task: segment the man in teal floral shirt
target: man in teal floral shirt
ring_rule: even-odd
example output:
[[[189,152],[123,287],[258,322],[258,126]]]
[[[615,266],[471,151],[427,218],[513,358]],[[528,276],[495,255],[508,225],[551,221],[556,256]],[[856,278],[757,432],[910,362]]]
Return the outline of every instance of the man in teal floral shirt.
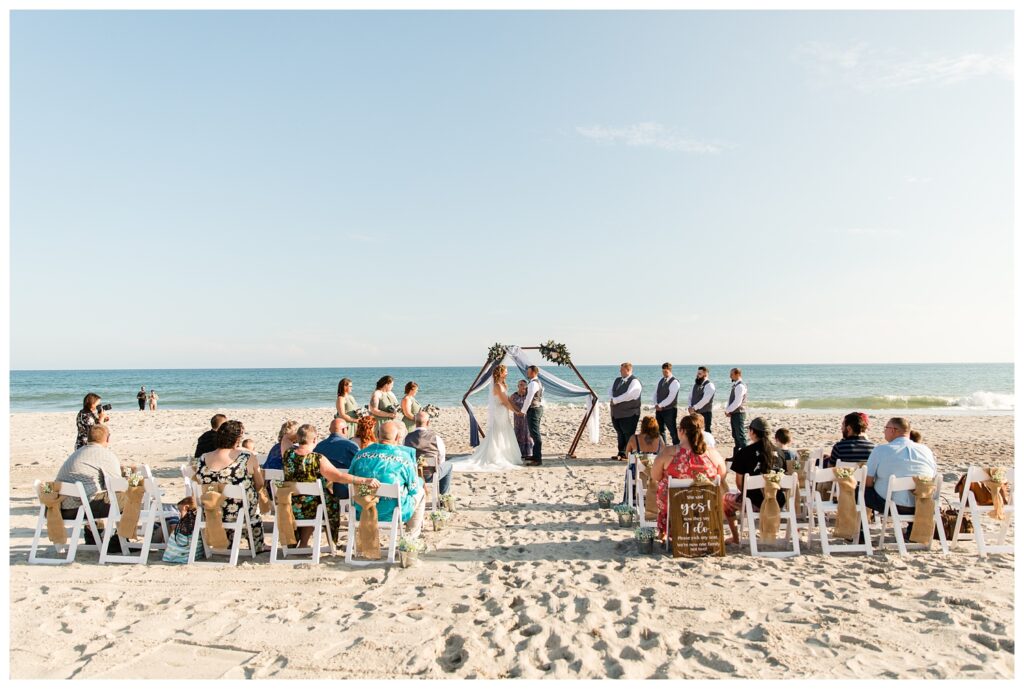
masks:
[[[400,488],[400,509],[401,519],[405,525],[405,535],[410,538],[418,538],[422,528],[425,506],[425,493],[422,480],[417,474],[415,458],[405,447],[398,446],[399,424],[389,420],[382,425],[380,440],[359,451],[352,460],[349,471],[354,476],[374,478],[383,484],[397,484]],[[377,505],[379,523],[391,521],[396,504],[394,499],[382,498]],[[357,516],[361,508],[356,506]]]

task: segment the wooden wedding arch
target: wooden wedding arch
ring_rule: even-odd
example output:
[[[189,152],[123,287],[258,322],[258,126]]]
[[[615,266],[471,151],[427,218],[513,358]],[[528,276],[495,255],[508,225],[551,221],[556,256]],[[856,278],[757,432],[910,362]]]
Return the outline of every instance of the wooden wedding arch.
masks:
[[[588,422],[595,411],[599,398],[573,363],[565,346],[550,341],[544,345],[530,346],[520,346],[520,350],[539,350],[544,358],[557,366],[563,365],[569,367],[590,394],[591,404],[580,425],[566,454],[566,458],[575,458],[575,452]],[[492,362],[500,363],[507,355],[507,347],[496,344],[489,352],[486,360],[474,380],[476,381]],[[472,384],[462,399],[462,403],[467,412],[472,415],[472,413],[467,400],[472,391]],[[560,362],[549,357],[551,350],[555,350],[555,358],[561,358]],[[481,437],[485,437],[485,431],[480,427],[478,431]],[[503,350],[500,357],[495,354],[499,348]]]

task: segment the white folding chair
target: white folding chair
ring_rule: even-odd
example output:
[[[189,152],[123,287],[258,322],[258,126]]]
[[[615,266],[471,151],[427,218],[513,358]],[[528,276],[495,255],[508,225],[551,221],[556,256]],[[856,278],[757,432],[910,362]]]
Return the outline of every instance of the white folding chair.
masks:
[[[635,508],[637,516],[637,524],[641,527],[657,528],[657,520],[648,520],[645,518],[646,492],[647,490],[644,481],[639,478],[640,466],[638,462],[638,476],[635,482],[636,500]]]
[[[193,482],[193,493],[196,498],[197,506],[195,527],[191,538],[188,561],[189,565],[216,566],[236,566],[239,557],[241,536],[243,528],[247,531],[250,557],[256,558],[254,538],[249,517],[249,506],[244,487],[240,485],[224,485],[222,493],[226,499],[241,500],[242,506],[233,522],[223,521],[223,528],[231,535],[229,550],[211,548],[205,535],[205,512],[201,504],[202,488],[197,482]],[[197,543],[201,536],[206,559],[203,563],[196,560]],[[211,561],[211,555],[220,555],[229,557],[228,563]]]
[[[894,477],[889,479],[886,492],[884,509],[881,518],[881,529],[877,546],[879,550],[884,550],[886,531],[891,520],[893,531],[899,554],[905,557],[908,553],[908,545],[905,540],[903,531],[906,524],[912,524],[914,520],[914,514],[900,514],[892,497],[895,492],[906,490],[913,491],[916,485],[913,477],[899,478]],[[942,485],[942,476],[939,472],[935,474],[934,522],[943,554],[948,553],[948,547],[942,523],[939,504]],[[909,544],[918,549],[928,549],[929,545],[919,544]]]
[[[88,497],[81,482],[67,483],[61,483],[59,494],[63,496],[79,498],[81,504],[74,519],[62,519],[65,530],[71,530],[66,545],[52,545],[58,555],[64,550],[64,557],[51,558],[38,556],[40,541],[46,528],[46,507],[41,505],[28,559],[29,564],[58,565],[69,564],[74,562],[77,550],[92,551],[98,550],[98,546],[79,542],[84,527],[89,529],[93,536],[94,543],[99,543],[101,539],[90,508]],[[35,480],[33,486],[33,494],[38,495],[40,485],[45,482]]]
[[[148,465],[142,464],[140,468],[143,477],[153,482],[146,484],[146,494],[145,503],[146,509],[155,509],[155,521],[160,524],[163,537],[163,543],[151,543],[151,549],[165,549],[170,537],[170,529],[167,523],[168,519],[178,520],[179,513],[176,507],[164,505],[165,492],[159,486],[151,469]],[[190,497],[190,492],[187,492],[185,497]],[[188,487],[188,480],[184,482]]]
[[[284,473],[283,469],[262,469],[264,475],[265,485],[267,487],[268,495],[272,502],[276,502],[276,482],[284,482]],[[269,518],[263,518],[264,533],[271,533],[274,529],[276,524],[275,517],[276,506],[272,506]]]
[[[757,540],[757,526],[760,522],[760,513],[754,511],[752,501],[746,496],[749,490],[764,489],[765,481],[763,475],[745,475],[744,481],[739,524],[741,541],[744,522],[748,530],[748,539],[751,555],[757,557],[784,558],[800,554],[798,523],[793,503],[796,498],[796,475],[782,476],[779,491],[786,493],[786,506],[780,510],[780,527],[785,521],[787,537],[793,546],[790,550],[770,551],[760,551]]]
[[[263,467],[267,460],[269,455],[267,454],[262,454],[256,453],[256,459],[259,467]]]
[[[194,480],[195,474],[191,466],[187,461],[180,466],[180,470],[184,486],[184,497],[193,497],[192,492],[192,481]]]
[[[858,484],[855,495],[863,543],[857,543],[855,538],[853,543],[832,544],[829,532],[828,517],[838,513],[838,496],[833,500],[824,500],[816,489],[817,485],[835,482],[834,468],[817,468],[812,475],[808,475],[808,481],[812,486],[813,505],[813,515],[808,521],[816,519],[823,554],[827,556],[840,552],[863,552],[869,555],[873,554],[871,537],[865,501],[866,479],[866,467],[857,466],[853,475]],[[813,531],[808,529],[808,546],[810,543]]]
[[[158,514],[162,509],[159,502],[154,506],[152,500],[153,493],[160,494],[152,478],[143,478],[144,494],[142,500],[140,514],[135,533],[123,534],[118,527],[122,514],[116,498],[116,493],[128,491],[129,485],[128,480],[120,476],[113,476],[104,471],[104,482],[110,498],[110,506],[99,553],[99,564],[117,563],[122,564],[147,564],[149,553],[153,546],[152,537]],[[108,548],[115,535],[119,542],[121,554],[108,554]],[[138,549],[139,553],[131,554],[132,549]],[[166,524],[163,531],[166,535]]]
[[[386,531],[388,538],[388,550],[387,563],[394,563],[398,540],[403,532],[403,524],[401,519],[400,486],[396,484],[381,484],[376,491],[377,496],[383,499],[387,498],[396,500],[391,521],[378,523],[382,531]],[[358,566],[366,566],[376,562],[371,560],[354,560],[354,554],[356,543],[356,533],[359,524],[356,513],[356,506],[354,501],[349,502],[347,539],[345,559],[346,564]],[[354,490],[355,486],[349,489]]]
[[[995,543],[989,544],[986,538],[984,524],[995,520],[985,519],[995,507],[978,505],[977,500],[970,488],[973,483],[991,480],[988,470],[971,465],[968,469],[963,492],[958,503],[958,512],[953,534],[951,547],[955,547],[960,540],[972,540],[971,534],[961,534],[963,518],[965,514],[970,513],[973,529],[973,538],[977,545],[979,555],[998,554],[1012,554],[1014,550],[1013,541],[1007,538],[1009,527],[1014,515],[1014,477],[1012,468],[1006,470],[1007,499],[1004,506],[1005,519],[1001,521],[995,535]]]
[[[639,482],[634,476],[638,464],[635,453],[629,453],[627,456],[627,461],[625,481],[626,500],[626,504],[635,509],[638,505],[636,493],[636,487]]]
[[[300,564],[304,562],[319,564],[321,554],[325,552],[335,556],[336,551],[326,510],[326,501],[322,484],[320,481],[295,483],[295,496],[313,496],[319,499],[314,519],[295,519],[296,529],[303,527],[312,527],[314,530],[310,540],[310,547],[302,548],[281,544],[279,540],[280,530],[277,523],[278,517],[276,499],[272,511],[275,524],[273,532],[270,560],[271,563]],[[285,560],[290,555],[310,555],[309,559]],[[327,538],[327,547],[321,546],[322,535],[326,532]]]

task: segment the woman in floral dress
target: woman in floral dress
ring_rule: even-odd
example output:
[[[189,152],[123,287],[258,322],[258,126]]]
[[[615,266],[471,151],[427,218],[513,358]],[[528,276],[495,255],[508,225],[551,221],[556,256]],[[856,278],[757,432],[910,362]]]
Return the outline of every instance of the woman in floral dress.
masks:
[[[693,413],[683,417],[680,423],[679,445],[666,447],[659,453],[652,468],[652,479],[658,483],[657,500],[658,508],[657,527],[659,540],[663,539],[667,529],[667,514],[668,478],[694,479],[699,474],[703,474],[710,480],[725,476],[725,468],[724,461],[715,449],[707,446],[703,431],[704,427],[703,418],[700,414]]]
[[[298,444],[287,450],[283,458],[284,480],[300,483],[322,482],[325,497],[331,495],[331,483],[343,483],[351,485],[368,485],[375,488],[381,484],[375,479],[357,477],[333,466],[327,458],[313,450],[317,442],[318,436],[317,429],[312,424],[304,424],[297,429]],[[317,496],[297,495],[292,497],[292,511],[296,520],[315,519],[320,500]],[[337,534],[340,527],[340,513],[337,499],[326,498],[326,511],[331,534]],[[303,548],[308,547],[313,531],[313,527],[298,527],[298,547]]]
[[[248,516],[252,528],[255,552],[259,553],[265,550],[264,534],[257,493],[263,486],[264,480],[256,459],[256,455],[239,447],[245,432],[241,421],[225,421],[216,432],[216,449],[200,456],[196,461],[196,481],[203,485],[219,483],[227,485],[242,485],[248,503]],[[243,506],[241,500],[227,499],[223,503],[222,519],[226,522],[234,522]],[[243,536],[248,542],[248,531],[243,529]]]

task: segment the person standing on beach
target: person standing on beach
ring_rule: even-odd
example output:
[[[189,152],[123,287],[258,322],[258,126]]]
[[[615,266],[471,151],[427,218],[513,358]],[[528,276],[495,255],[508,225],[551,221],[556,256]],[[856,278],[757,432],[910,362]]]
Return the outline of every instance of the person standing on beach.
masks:
[[[711,432],[712,410],[712,405],[716,390],[715,386],[709,379],[709,371],[707,367],[701,365],[697,370],[695,382],[690,395],[690,405],[688,409],[688,413],[696,412],[702,415],[704,419],[706,432]]]
[[[679,445],[679,439],[677,425],[677,402],[680,386],[678,380],[672,376],[672,364],[667,362],[662,365],[662,378],[658,383],[654,394],[655,410],[655,416],[658,424],[660,437],[667,440],[666,429],[670,433],[673,445]]]
[[[513,426],[520,449],[521,457],[524,461],[532,457],[533,445],[532,437],[530,436],[525,414],[515,414],[513,417]],[[509,399],[512,404],[518,408],[522,408],[527,397],[528,384],[526,380],[519,380],[517,386],[517,390],[509,395]]]
[[[531,454],[528,460],[524,460],[524,464],[528,466],[540,466],[542,462],[542,448],[541,421],[544,413],[543,400],[543,386],[539,379],[539,368],[532,364],[526,371],[529,381],[525,393],[525,398],[517,414],[525,417],[529,434],[532,441]]]
[[[730,372],[730,378],[732,382],[728,403],[725,410],[726,417],[730,418],[732,435],[734,443],[734,455],[742,448],[747,445],[746,436],[746,414],[747,388],[742,380],[742,374],[740,368],[733,368]]]
[[[640,418],[642,386],[639,380],[632,375],[633,365],[629,362],[625,362],[620,365],[620,377],[615,380],[609,389],[610,407],[610,412],[617,437],[617,449],[618,453],[613,459],[626,460],[625,448],[630,439],[635,433]]]
[[[374,392],[371,397],[369,405],[369,410],[377,424],[376,434],[379,439],[381,429],[384,423],[397,418],[400,407],[398,400],[392,392],[394,381],[393,376],[385,375],[378,380]]]
[[[155,390],[156,389],[151,389],[149,395],[149,407],[150,411],[157,411],[157,403],[159,398]]]
[[[139,393],[137,393],[137,399],[140,411],[144,411],[146,406],[147,398],[147,394],[144,386],[141,386]]]

